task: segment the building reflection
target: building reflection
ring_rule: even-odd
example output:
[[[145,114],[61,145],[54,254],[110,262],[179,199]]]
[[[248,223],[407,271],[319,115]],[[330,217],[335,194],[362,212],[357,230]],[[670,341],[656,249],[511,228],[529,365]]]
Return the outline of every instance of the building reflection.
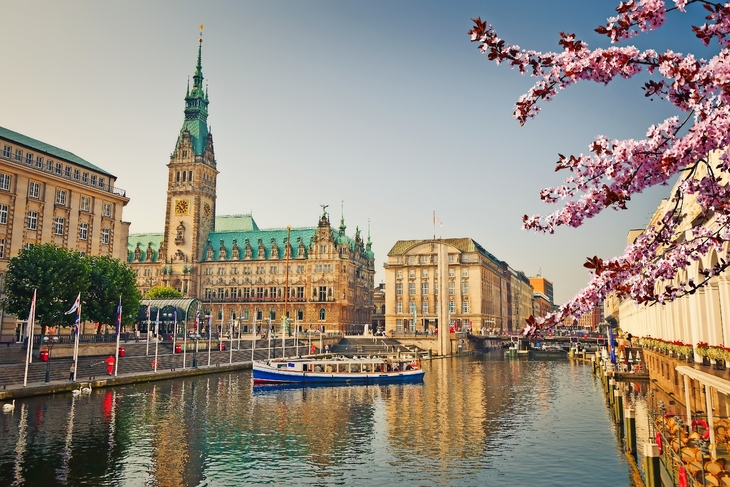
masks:
[[[342,472],[357,464],[383,465],[396,471],[428,472],[429,482],[456,484],[502,455],[511,455],[523,447],[515,439],[519,430],[536,428],[536,416],[549,414],[561,397],[555,385],[555,366],[547,362],[505,361],[493,362],[475,356],[422,363],[427,372],[425,384],[305,388],[252,388],[250,372],[223,374],[112,389],[94,390],[91,395],[35,398],[20,402],[13,416],[0,417],[0,479],[15,479],[17,485],[114,485],[127,484],[160,486],[203,485],[217,479],[234,479],[241,484],[266,482],[276,484],[297,471],[321,482],[343,482]],[[585,370],[562,364],[562,374],[585,375]]]

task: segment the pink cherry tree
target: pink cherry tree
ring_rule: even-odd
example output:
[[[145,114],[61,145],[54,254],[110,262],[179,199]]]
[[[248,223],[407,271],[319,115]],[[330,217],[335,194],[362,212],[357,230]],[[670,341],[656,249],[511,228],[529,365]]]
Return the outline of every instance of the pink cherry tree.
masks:
[[[568,317],[579,317],[597,306],[611,292],[645,305],[664,303],[694,292],[727,268],[730,262],[722,258],[714,267],[702,269],[699,279],[690,278],[678,283],[674,281],[678,271],[686,269],[714,249],[720,253],[730,237],[730,188],[728,184],[730,153],[724,152],[711,164],[709,157],[710,152],[726,149],[730,141],[730,5],[703,0],[675,0],[669,5],[663,0],[629,0],[618,5],[616,15],[594,30],[609,37],[614,44],[662,27],[668,14],[681,15],[689,8],[704,8],[707,12],[705,25],[690,27],[706,47],[716,41],[720,47],[719,53],[707,60],[669,51],[643,50],[630,46],[591,49],[573,34],[560,33],[560,52],[536,52],[505,43],[490,25],[478,18],[469,32],[471,39],[488,58],[498,64],[504,63],[536,78],[533,87],[516,101],[514,115],[521,125],[539,113],[540,103],[551,100],[561,90],[580,81],[592,81],[607,84],[617,77],[630,78],[644,71],[651,77],[644,85],[645,96],[670,103],[682,113],[682,117],[671,117],[648,128],[643,140],[614,140],[599,135],[589,145],[589,153],[567,156],[559,154],[556,170],[569,172],[561,186],[542,189],[539,196],[546,204],[559,204],[559,209],[548,215],[523,216],[523,228],[551,234],[559,226],[577,227],[606,209],[626,209],[631,196],[655,185],[666,185],[675,176],[679,177],[678,191],[671,195],[670,209],[653,223],[619,256],[609,259],[590,257],[584,265],[592,272],[588,285],[556,312],[539,319],[530,317],[523,331],[526,335],[538,334]],[[691,199],[699,205],[701,213],[688,230],[683,207]]]

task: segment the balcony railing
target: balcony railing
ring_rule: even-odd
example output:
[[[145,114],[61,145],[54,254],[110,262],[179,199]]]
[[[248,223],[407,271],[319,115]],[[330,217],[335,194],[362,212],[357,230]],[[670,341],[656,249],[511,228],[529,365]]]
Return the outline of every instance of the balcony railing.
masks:
[[[15,164],[48,174],[80,184],[123,197],[126,197],[126,191],[111,184],[98,184],[100,183],[92,184],[89,179],[85,182],[80,178],[73,177],[73,174],[66,175],[64,171],[60,173],[56,171],[55,166],[49,169],[45,163],[40,168],[36,165],[34,160],[29,163],[25,162],[26,160],[19,161],[15,159],[13,154],[7,155],[0,151],[0,158]]]
[[[237,298],[226,297],[208,296],[201,300],[207,302],[211,301],[216,302],[239,302],[243,303],[248,302],[257,303],[255,302],[274,303],[284,303],[288,301],[290,303],[317,302],[333,302],[337,301],[332,297],[322,300],[315,298],[310,299],[299,297],[290,298],[286,301],[285,298],[274,298],[266,297],[262,298],[254,297],[245,298],[243,297]]]

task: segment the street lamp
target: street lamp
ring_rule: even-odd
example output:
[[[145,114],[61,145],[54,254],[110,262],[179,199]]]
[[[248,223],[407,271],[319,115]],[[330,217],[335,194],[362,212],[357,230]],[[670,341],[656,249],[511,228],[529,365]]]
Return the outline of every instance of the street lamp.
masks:
[[[52,350],[54,344],[59,342],[59,337],[57,336],[50,337],[44,334],[43,339],[43,343],[46,343],[48,350],[48,358],[45,376],[45,381],[46,383],[50,382],[50,369]]]

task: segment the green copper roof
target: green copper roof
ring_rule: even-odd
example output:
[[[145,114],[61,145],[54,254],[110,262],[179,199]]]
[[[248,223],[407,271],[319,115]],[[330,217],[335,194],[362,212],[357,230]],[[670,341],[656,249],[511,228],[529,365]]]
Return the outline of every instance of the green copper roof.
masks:
[[[220,232],[241,231],[245,232],[254,231],[259,231],[259,229],[251,214],[245,214],[241,215],[231,215],[217,216],[215,220],[215,231]]]
[[[115,176],[70,152],[21,134],[0,126],[0,137],[27,147],[39,153],[43,153],[50,157],[59,158],[105,175],[112,178],[116,179]]]
[[[208,128],[207,124],[208,108],[209,103],[207,93],[202,89],[203,77],[201,60],[202,46],[202,39],[199,46],[196,70],[194,76],[194,81],[192,90],[187,90],[185,98],[185,119],[181,130],[181,134],[187,130],[193,138],[193,149],[196,155],[202,155],[206,147],[208,136]]]
[[[226,259],[230,259],[233,247],[233,240],[235,239],[239,248],[240,260],[243,260],[247,238],[252,248],[252,260],[259,260],[259,242],[264,245],[264,259],[269,259],[274,242],[278,245],[280,259],[284,258],[284,247],[287,234],[287,228],[277,229],[260,230],[256,227],[256,230],[246,231],[217,231],[209,234],[209,240],[214,252],[214,260],[218,261],[221,239],[226,247]],[[295,260],[300,240],[305,245],[305,256],[307,256],[310,242],[317,229],[309,227],[305,228],[291,228],[292,260]],[[206,260],[206,254],[208,249],[207,244],[201,256],[201,260]]]
[[[147,258],[147,252],[150,247],[153,253],[152,262],[156,262],[157,260],[159,250],[164,241],[164,234],[154,233],[149,234],[137,234],[129,235],[128,240],[128,262],[134,262],[134,253],[138,245],[141,252],[140,262],[145,262]]]

